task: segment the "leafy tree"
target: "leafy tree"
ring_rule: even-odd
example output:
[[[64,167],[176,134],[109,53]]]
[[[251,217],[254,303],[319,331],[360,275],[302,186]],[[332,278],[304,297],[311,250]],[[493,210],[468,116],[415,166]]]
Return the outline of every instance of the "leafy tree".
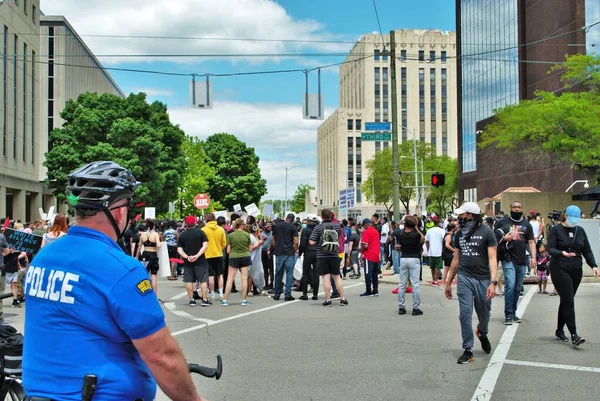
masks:
[[[208,180],[215,175],[214,169],[208,165],[203,147],[203,142],[196,137],[187,136],[183,144],[183,151],[189,168],[185,171],[184,182],[179,192],[177,207],[179,216],[195,215],[201,212],[194,206],[193,200],[196,195],[202,193],[207,193],[209,189],[209,185]],[[218,209],[217,200],[211,197],[211,202],[208,210]]]
[[[259,204],[261,197],[267,193],[266,180],[262,178],[258,165],[259,159],[253,147],[249,147],[244,143],[240,141],[233,135],[226,133],[220,133],[209,136],[202,145],[207,158],[208,165],[214,170],[215,174],[208,179],[210,197],[218,200],[231,211],[234,205],[239,203],[244,207],[251,203]]]
[[[437,188],[431,188],[430,193],[428,198],[429,202],[428,207],[428,212],[433,212],[445,218],[447,212],[455,210],[458,206],[458,164],[457,159],[453,159],[447,156],[441,156],[437,158],[437,166],[431,171],[436,171],[445,174],[445,185]]]
[[[126,98],[110,94],[84,93],[75,100],[69,100],[60,116],[66,121],[61,128],[56,128],[50,134],[51,150],[47,153],[44,165],[48,170],[46,182],[51,191],[60,201],[65,199],[67,175],[78,167],[93,161],[112,160],[129,169],[142,184],[135,193],[135,202],[147,202],[148,206],[156,207],[157,213],[163,213],[168,210],[168,202],[176,198],[182,183],[187,164],[183,156],[182,145],[185,135],[181,129],[170,122],[166,105],[158,101],[148,105],[145,93],[131,94]]]
[[[305,198],[307,193],[311,190],[315,190],[315,187],[308,184],[300,184],[297,188],[292,201],[289,206],[292,211],[296,213],[304,212],[305,207]]]
[[[540,91],[535,94],[539,97],[533,100],[524,100],[515,105],[510,105],[495,111],[496,121],[486,127],[482,135],[480,147],[492,146],[506,150],[514,150],[527,146],[528,152],[538,157],[543,156],[547,158],[553,157],[569,162],[575,167],[599,169],[600,163],[600,60],[597,55],[576,55],[568,57],[564,63],[554,67],[552,71],[564,69],[561,79],[567,90],[579,85],[588,90],[581,92],[566,92],[562,94]]]

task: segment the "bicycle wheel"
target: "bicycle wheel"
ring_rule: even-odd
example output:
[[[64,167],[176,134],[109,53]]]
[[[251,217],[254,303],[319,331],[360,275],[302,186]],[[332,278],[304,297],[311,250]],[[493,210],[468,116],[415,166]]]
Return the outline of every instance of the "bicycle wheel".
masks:
[[[19,379],[5,379],[5,380],[0,391],[0,401],[21,401],[25,400],[25,395],[23,387]]]

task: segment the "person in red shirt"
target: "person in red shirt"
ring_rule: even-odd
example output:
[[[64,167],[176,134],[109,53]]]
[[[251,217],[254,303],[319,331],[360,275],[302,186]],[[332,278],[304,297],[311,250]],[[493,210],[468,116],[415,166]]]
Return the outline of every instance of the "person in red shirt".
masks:
[[[366,292],[360,295],[362,297],[378,296],[378,267],[380,255],[380,233],[374,228],[370,219],[366,218],[363,221],[363,226],[364,230],[361,237],[360,249],[365,260],[365,274]]]

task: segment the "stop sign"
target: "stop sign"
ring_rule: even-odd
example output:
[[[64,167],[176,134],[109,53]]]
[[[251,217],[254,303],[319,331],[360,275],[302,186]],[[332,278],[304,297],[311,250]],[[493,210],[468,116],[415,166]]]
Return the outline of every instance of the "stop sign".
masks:
[[[194,199],[194,206],[197,208],[202,210],[207,208],[209,206],[210,200],[209,196],[205,194],[197,194]]]

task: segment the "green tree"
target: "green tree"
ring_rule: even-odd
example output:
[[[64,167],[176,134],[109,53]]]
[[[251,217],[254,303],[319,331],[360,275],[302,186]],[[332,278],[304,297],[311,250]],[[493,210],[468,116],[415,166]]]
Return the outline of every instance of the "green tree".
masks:
[[[209,189],[209,181],[215,174],[214,169],[207,163],[206,156],[203,147],[203,142],[196,137],[187,136],[183,144],[183,151],[187,162],[188,168],[185,173],[184,182],[179,192],[178,201],[176,208],[181,217],[189,215],[196,215],[201,212],[193,205],[193,200],[196,195],[202,193],[207,193]],[[211,202],[209,206],[209,212],[219,208],[218,200],[211,197]]]
[[[458,206],[458,161],[447,156],[441,156],[437,158],[437,165],[433,165],[434,168],[430,171],[436,171],[445,174],[445,185],[437,188],[431,188],[428,198],[428,212],[433,212],[445,218],[447,212],[455,210]],[[430,177],[429,173],[426,177]]]
[[[244,207],[251,203],[259,204],[261,197],[267,193],[266,180],[262,178],[258,165],[259,159],[253,147],[249,147],[233,135],[226,133],[217,133],[207,138],[203,144],[203,148],[207,158],[208,165],[214,170],[215,174],[208,179],[210,197],[219,200],[222,205],[232,210],[234,205],[239,203]]]
[[[535,93],[539,98],[532,100],[524,100],[515,105],[510,105],[495,111],[496,121],[485,127],[479,147],[493,146],[505,150],[521,149],[526,146],[528,152],[538,158],[543,156],[547,159],[553,157],[569,162],[575,167],[598,169],[600,164],[600,58],[596,55],[577,55],[568,57],[564,63],[553,67],[551,71],[564,70],[561,79],[567,90],[579,85],[588,91],[580,92],[565,92],[561,94],[542,91]]]
[[[300,184],[297,188],[294,194],[292,201],[289,206],[292,211],[296,213],[304,212],[305,207],[305,198],[307,193],[311,190],[315,190],[315,187],[308,184]]]
[[[44,165],[48,170],[46,182],[53,194],[61,200],[65,200],[66,182],[67,175],[75,169],[91,161],[112,160],[129,169],[142,184],[136,192],[135,202],[147,202],[148,206],[156,207],[157,213],[168,212],[168,202],[177,198],[187,165],[181,147],[186,135],[179,127],[170,123],[166,105],[160,102],[147,103],[145,93],[131,94],[126,98],[110,94],[84,93],[75,100],[69,100],[60,115],[65,121],[63,126],[52,131],[49,138],[53,148],[46,154]]]

